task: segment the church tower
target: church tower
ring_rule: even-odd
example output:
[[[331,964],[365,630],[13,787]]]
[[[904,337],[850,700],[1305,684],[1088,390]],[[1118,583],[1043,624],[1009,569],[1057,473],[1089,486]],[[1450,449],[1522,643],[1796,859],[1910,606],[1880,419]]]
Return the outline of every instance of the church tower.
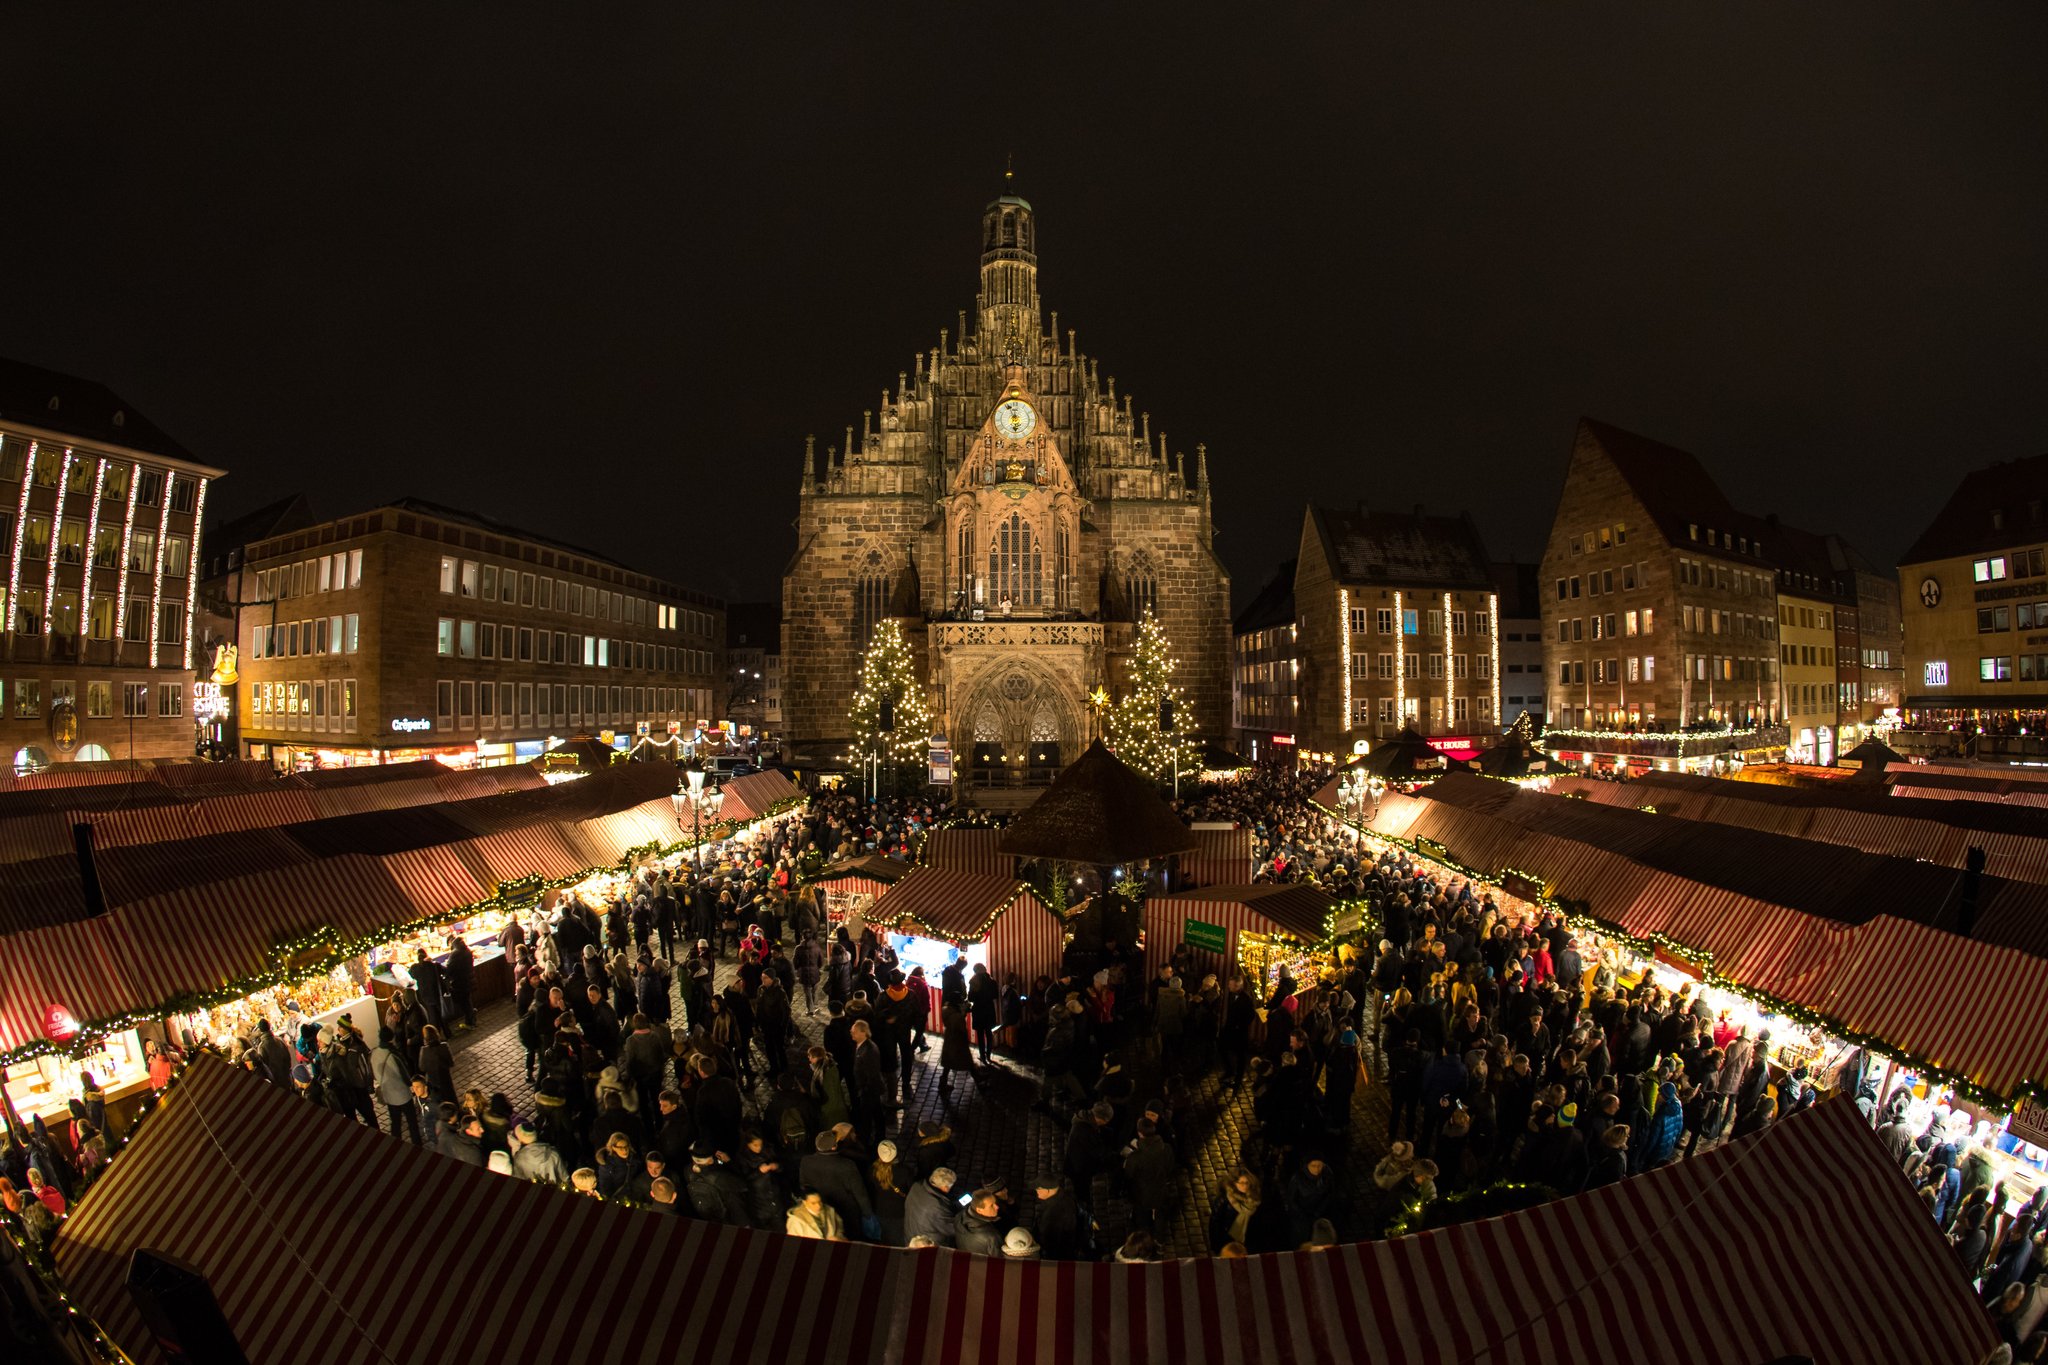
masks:
[[[1009,364],[1035,363],[1042,326],[1037,287],[1034,214],[1029,203],[1014,192],[1014,173],[1005,172],[1004,191],[984,212],[977,321],[977,334],[987,339],[987,355]]]

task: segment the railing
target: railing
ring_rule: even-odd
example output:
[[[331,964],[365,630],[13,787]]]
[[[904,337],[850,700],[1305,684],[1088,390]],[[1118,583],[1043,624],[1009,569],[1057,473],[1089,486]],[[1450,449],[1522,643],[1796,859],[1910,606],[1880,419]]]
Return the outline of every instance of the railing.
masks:
[[[1103,641],[1103,625],[1093,622],[1013,619],[980,622],[934,622],[928,627],[931,646],[938,648],[966,645],[981,645],[1032,648],[1082,645],[1100,647]]]
[[[1783,748],[1789,741],[1789,731],[1784,727],[1759,727],[1746,730],[1673,733],[1547,730],[1542,737],[1541,746],[1549,752],[1576,751],[1672,758],[1709,756],[1731,750],[1739,752],[1764,748]]]

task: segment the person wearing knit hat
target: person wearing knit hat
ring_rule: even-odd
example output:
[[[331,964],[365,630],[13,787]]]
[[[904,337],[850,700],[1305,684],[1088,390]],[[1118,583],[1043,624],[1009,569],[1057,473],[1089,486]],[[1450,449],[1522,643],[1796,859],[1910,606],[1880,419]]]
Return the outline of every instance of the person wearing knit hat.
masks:
[[[1039,1259],[1040,1249],[1035,1237],[1027,1228],[1017,1227],[1010,1230],[1003,1240],[1001,1252],[1004,1257],[1009,1259],[1032,1260]]]
[[[504,1150],[494,1150],[488,1153],[486,1164],[488,1170],[497,1174],[509,1176],[513,1174],[510,1155]]]

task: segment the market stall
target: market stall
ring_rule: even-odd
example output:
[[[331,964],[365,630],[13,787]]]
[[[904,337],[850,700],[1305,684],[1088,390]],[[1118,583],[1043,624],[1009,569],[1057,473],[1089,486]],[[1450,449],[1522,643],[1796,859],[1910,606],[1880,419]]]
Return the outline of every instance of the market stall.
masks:
[[[981,875],[1012,877],[1016,874],[1016,858],[998,851],[999,830],[994,827],[970,827],[933,828],[927,835],[919,852],[918,861],[922,866],[971,872]]]
[[[791,807],[803,799],[803,792],[784,772],[771,769],[727,780],[718,787],[723,797],[718,812],[719,819],[733,821],[745,825]]]
[[[1057,970],[1066,936],[1062,921],[1024,884],[1015,879],[947,869],[922,868],[911,871],[874,902],[865,915],[869,926],[887,935],[904,969],[922,964],[935,986],[939,972],[957,958],[986,965],[999,984],[1014,971],[1027,989],[1036,977]],[[937,1021],[938,993],[933,992],[934,1025]]]
[[[1303,988],[1312,985],[1331,958],[1335,901],[1319,887],[1305,883],[1208,887],[1171,896],[1153,896],[1144,903],[1145,954],[1152,967],[1166,962],[1184,941],[1220,979],[1235,969],[1270,990],[1283,966]]]
[[[1190,888],[1246,885],[1251,883],[1258,865],[1253,831],[1230,824],[1198,824],[1191,827],[1197,848],[1180,857],[1175,885]]]
[[[868,854],[831,865],[813,880],[825,915],[832,921],[844,921],[849,914],[866,912],[874,902],[915,869],[912,864],[879,854]]]

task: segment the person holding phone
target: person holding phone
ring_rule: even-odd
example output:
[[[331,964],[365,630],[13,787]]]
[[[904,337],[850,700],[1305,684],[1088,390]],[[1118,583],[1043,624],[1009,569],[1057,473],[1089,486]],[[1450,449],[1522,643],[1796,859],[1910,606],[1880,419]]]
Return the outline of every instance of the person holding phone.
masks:
[[[984,1190],[960,1196],[964,1206],[958,1216],[953,1246],[959,1250],[987,1256],[999,1256],[1002,1251],[1003,1230],[1000,1223],[1001,1213],[1000,1202],[992,1191]]]

